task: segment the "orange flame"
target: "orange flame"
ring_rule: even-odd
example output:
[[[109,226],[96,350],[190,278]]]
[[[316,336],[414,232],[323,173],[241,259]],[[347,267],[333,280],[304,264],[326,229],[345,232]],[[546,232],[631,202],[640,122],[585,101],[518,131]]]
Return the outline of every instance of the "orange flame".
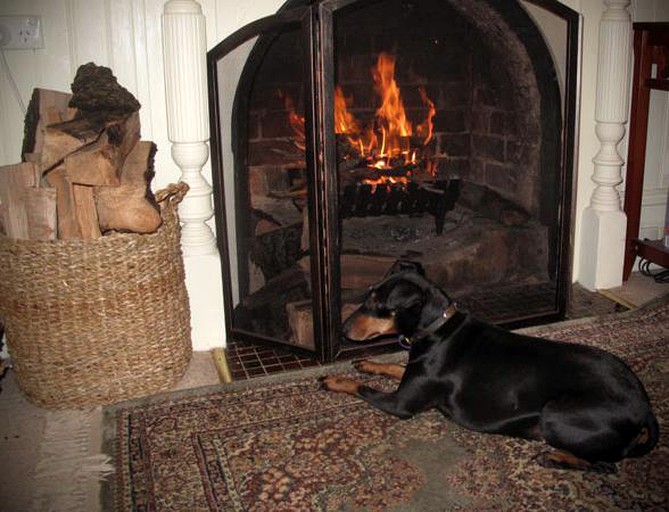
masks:
[[[334,109],[335,133],[345,135],[352,148],[356,148],[360,157],[372,159],[368,166],[380,169],[389,168],[398,163],[405,165],[416,163],[416,151],[411,149],[411,140],[414,130],[405,110],[400,91],[395,78],[395,56],[381,52],[378,57],[376,66],[371,70],[375,91],[382,101],[375,113],[375,119],[371,126],[363,128],[349,108],[353,103],[353,97],[346,97],[342,89],[338,84],[335,88]],[[428,111],[424,121],[415,127],[415,134],[421,138],[423,147],[429,143],[433,135],[433,119],[436,113],[435,105],[427,95],[425,88],[419,89],[422,101]],[[290,98],[279,93],[284,99],[290,123],[298,137],[298,147],[304,147],[304,117],[297,114]]]
[[[423,103],[428,107],[428,112],[425,121],[417,127],[417,134],[423,136],[423,145],[427,145],[432,138],[433,132],[433,119],[436,114],[436,110],[434,104],[427,95],[424,87],[420,87],[419,90]]]
[[[381,105],[376,112],[376,117],[385,136],[380,156],[404,154],[400,138],[412,136],[412,126],[406,115],[399,88],[395,80],[395,60],[393,56],[382,52],[378,58],[376,68],[372,70],[376,93],[381,97]]]
[[[335,89],[335,133],[339,134],[346,135],[351,146],[358,149],[360,156],[365,156],[371,154],[372,149],[376,144],[376,136],[372,130],[368,129],[363,132],[360,127],[360,124],[353,114],[349,112],[348,107],[353,101],[352,97],[346,97],[341,87],[337,85]]]
[[[305,124],[305,117],[297,113],[293,102],[291,98],[280,90],[276,92],[279,98],[283,98],[285,107],[288,112],[288,120],[291,127],[296,135],[295,145],[303,151],[306,149]]]

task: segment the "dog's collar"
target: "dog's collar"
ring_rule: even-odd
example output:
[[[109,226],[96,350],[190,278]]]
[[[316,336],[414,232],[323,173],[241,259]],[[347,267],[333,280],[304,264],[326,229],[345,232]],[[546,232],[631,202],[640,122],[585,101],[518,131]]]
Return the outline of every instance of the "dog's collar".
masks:
[[[426,327],[416,332],[413,336],[409,337],[402,335],[399,336],[398,341],[401,347],[408,350],[418,341],[431,334],[440,328],[452,318],[457,312],[456,304],[453,301],[443,312],[442,314],[433,321]]]

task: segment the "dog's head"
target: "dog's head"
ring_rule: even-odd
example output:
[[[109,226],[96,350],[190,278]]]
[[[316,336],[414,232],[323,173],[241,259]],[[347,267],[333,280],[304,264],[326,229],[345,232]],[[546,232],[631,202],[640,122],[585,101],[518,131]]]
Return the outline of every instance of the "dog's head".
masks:
[[[447,295],[425,278],[421,268],[398,261],[383,280],[371,287],[363,303],[344,323],[342,330],[344,336],[353,341],[365,341],[384,336],[397,335],[412,336],[423,323],[430,321],[430,315],[437,318],[451,302]]]

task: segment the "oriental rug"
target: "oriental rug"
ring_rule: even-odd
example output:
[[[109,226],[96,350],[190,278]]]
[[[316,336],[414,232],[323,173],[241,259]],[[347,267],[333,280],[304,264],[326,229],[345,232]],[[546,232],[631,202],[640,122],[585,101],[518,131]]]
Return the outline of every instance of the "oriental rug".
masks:
[[[669,421],[669,296],[638,310],[533,328],[523,331],[570,343],[576,341],[605,348],[626,360],[645,384],[661,427],[660,444],[646,457],[621,461],[616,474],[599,474],[540,468],[532,458],[546,448],[540,443],[466,431],[450,423],[435,410],[401,421],[349,396],[321,391],[318,376],[327,373],[355,373],[348,363],[277,376],[163,395],[105,408],[106,451],[113,458],[116,473],[105,483],[101,497],[104,510],[131,511],[396,511],[641,510],[669,510],[669,444],[667,440]],[[376,377],[366,378],[379,386],[394,385]],[[401,360],[405,353],[387,356]]]

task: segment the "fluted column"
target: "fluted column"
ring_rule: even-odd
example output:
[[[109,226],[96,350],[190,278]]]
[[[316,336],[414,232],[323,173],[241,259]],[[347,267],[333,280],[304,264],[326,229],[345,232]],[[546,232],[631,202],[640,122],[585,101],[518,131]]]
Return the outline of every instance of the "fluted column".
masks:
[[[202,170],[209,157],[208,101],[206,83],[206,52],[205,19],[200,4],[193,0],[171,0],[165,3],[162,20],[168,138],[172,143],[171,155],[173,159],[182,172],[181,180],[190,186],[189,192],[179,206],[179,214],[182,225],[182,246],[190,303],[193,346],[194,350],[204,350],[221,346],[225,343],[220,259],[217,248],[214,233],[206,222],[213,217],[212,188],[202,174]]]
[[[614,287],[621,285],[626,231],[626,217],[621,207],[620,195],[617,187],[623,182],[622,167],[624,160],[620,154],[618,146],[625,134],[625,125],[628,121],[630,76],[632,60],[632,33],[631,20],[628,9],[631,0],[605,0],[606,8],[600,20],[595,118],[596,124],[595,130],[601,146],[593,159],[594,167],[592,179],[596,186],[591,197],[590,205],[584,210],[581,231],[580,271],[579,282],[591,290]]]
[[[200,173],[209,156],[208,142],[209,136],[206,81],[206,55],[205,20],[199,4],[193,0],[171,0],[164,5],[163,30],[168,136],[172,144],[172,157],[182,171],[181,179],[189,185],[190,189],[179,209],[182,226],[182,245],[185,256],[215,253],[216,249],[215,238],[211,229],[206,223],[214,214],[212,206],[212,188]]]

